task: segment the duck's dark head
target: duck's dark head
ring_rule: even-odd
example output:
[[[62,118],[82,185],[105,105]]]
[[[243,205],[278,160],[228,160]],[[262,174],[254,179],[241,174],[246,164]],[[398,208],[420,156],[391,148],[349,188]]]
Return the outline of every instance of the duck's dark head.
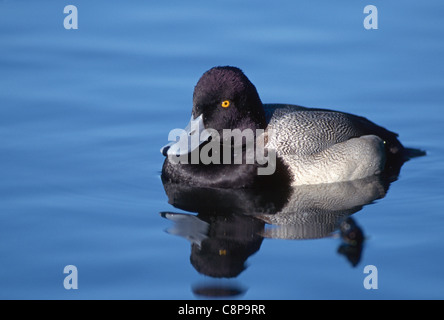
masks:
[[[217,131],[219,137],[223,137],[223,130],[227,129],[231,130],[238,129],[242,131],[249,128],[255,136],[257,129],[266,129],[266,121],[262,103],[255,87],[239,68],[228,66],[223,67],[215,67],[209,70],[202,75],[194,89],[192,114],[190,122],[180,135],[182,137],[177,141],[173,141],[160,150],[165,156],[170,155],[182,155],[190,153],[203,143],[210,139],[211,134],[206,129],[211,129]]]
[[[266,123],[262,103],[255,87],[240,69],[235,67],[226,66],[222,67],[215,67],[204,73],[196,85],[193,96],[193,107],[192,114],[195,119],[202,115],[202,119],[206,128],[211,128],[220,132],[223,129],[238,129],[243,130],[248,128],[253,130],[266,128]]]

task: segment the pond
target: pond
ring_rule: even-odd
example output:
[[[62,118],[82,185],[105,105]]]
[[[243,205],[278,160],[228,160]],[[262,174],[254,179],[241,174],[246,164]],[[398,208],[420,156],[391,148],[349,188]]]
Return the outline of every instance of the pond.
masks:
[[[444,232],[444,147],[443,142],[444,104],[444,6],[441,1],[371,2],[378,10],[378,30],[363,27],[365,2],[344,3],[299,1],[165,1],[93,1],[0,1],[0,299],[206,299],[218,297],[238,299],[444,299]],[[309,107],[326,108],[361,115],[396,133],[404,146],[425,150],[427,154],[404,163],[397,175],[329,185],[299,187],[286,194],[234,190],[208,191],[163,184],[160,176],[164,157],[158,150],[167,143],[170,130],[184,127],[190,116],[194,85],[205,71],[220,64],[240,67],[255,85],[264,103],[292,103]],[[76,5],[79,29],[65,29],[66,5]],[[63,271],[66,266],[75,266],[78,289],[65,289],[66,278],[75,274]]]

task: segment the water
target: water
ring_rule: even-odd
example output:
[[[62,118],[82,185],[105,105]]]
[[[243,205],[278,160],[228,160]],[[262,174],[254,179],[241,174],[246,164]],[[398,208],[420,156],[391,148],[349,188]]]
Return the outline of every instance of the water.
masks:
[[[265,1],[194,1],[133,1],[61,3],[57,1],[0,1],[0,299],[196,299],[215,293],[214,288],[241,299],[419,299],[444,297],[443,257],[444,151],[442,140],[444,81],[444,28],[441,22],[444,8],[439,0],[425,2],[405,1],[401,4],[377,1],[379,30],[366,30],[363,26],[365,2],[345,3],[298,1],[269,2]],[[401,141],[407,146],[427,150],[427,156],[407,162],[385,196],[374,201],[351,215],[366,237],[359,262],[355,266],[337,251],[342,242],[336,231],[315,239],[262,239],[258,234],[273,227],[243,220],[235,236],[250,234],[255,239],[244,270],[235,278],[217,279],[199,273],[190,262],[191,242],[173,233],[183,230],[178,224],[161,216],[162,211],[171,219],[187,212],[170,205],[159,175],[163,159],[159,151],[172,128],[182,128],[190,117],[192,89],[202,73],[213,66],[227,64],[241,67],[256,86],[264,102],[298,103],[305,106],[331,108],[364,116],[400,134]],[[69,4],[78,6],[79,30],[65,30],[63,7]],[[378,270],[378,290],[366,290],[363,285],[365,265],[375,265]],[[66,290],[63,285],[66,265],[76,265],[78,272],[78,290]],[[197,225],[204,228],[209,224],[203,218]]]

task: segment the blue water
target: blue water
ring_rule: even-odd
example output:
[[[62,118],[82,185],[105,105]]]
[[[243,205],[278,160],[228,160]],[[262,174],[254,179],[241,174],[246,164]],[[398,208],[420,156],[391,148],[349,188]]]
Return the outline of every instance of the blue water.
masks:
[[[234,299],[444,299],[444,232],[444,147],[442,142],[444,117],[444,6],[440,0],[395,2],[373,1],[378,9],[378,30],[366,30],[363,26],[365,1],[223,1],[0,1],[0,299],[197,299],[205,297],[198,288],[236,288]],[[247,258],[244,270],[234,278],[218,279],[199,273],[190,262],[191,242],[184,237],[173,234],[178,224],[161,216],[161,212],[194,214],[170,205],[159,175],[164,158],[158,150],[166,143],[170,129],[183,127],[189,118],[193,88],[202,73],[213,66],[227,64],[241,67],[256,86],[263,102],[297,103],[304,106],[330,108],[361,115],[400,134],[400,140],[407,146],[426,150],[428,155],[407,162],[385,196],[375,200],[351,216],[366,236],[359,263],[355,267],[338,251],[341,241],[336,230],[315,239],[286,239],[264,238],[255,252]],[[78,7],[78,30],[65,30],[63,7],[69,3]],[[78,271],[78,289],[65,290],[63,268],[74,264]],[[378,289],[364,289],[365,265],[375,265],[378,271]]]

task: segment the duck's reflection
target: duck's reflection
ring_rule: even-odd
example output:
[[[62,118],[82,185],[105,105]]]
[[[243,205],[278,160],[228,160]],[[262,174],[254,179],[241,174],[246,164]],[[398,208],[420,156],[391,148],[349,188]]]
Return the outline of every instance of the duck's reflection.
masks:
[[[221,298],[232,297],[237,297],[242,295],[247,291],[244,287],[230,280],[222,283],[218,282],[206,282],[200,283],[193,285],[192,290],[196,296],[212,298],[223,297]]]
[[[199,214],[196,216],[188,214],[172,213],[162,213],[164,217],[175,222],[174,227],[168,230],[169,233],[183,236],[191,242],[191,254],[190,261],[194,268],[200,273],[217,278],[229,278],[238,276],[245,268],[245,261],[253,254],[258,251],[263,240],[261,233],[264,228],[265,223],[259,219],[250,216],[234,214],[226,215],[219,215]]]
[[[369,177],[365,179],[331,184],[311,185],[288,188],[250,189],[217,189],[201,188],[163,182],[170,203],[177,208],[198,214],[163,212],[161,216],[173,222],[172,227],[166,231],[171,234],[182,236],[191,242],[191,253],[190,262],[199,273],[216,278],[236,278],[246,267],[246,260],[259,250],[264,238],[279,239],[310,239],[321,238],[336,234],[340,236],[341,242],[338,247],[338,252],[346,257],[352,266],[356,266],[360,261],[365,237],[362,230],[350,216],[372,202],[385,196],[391,182],[396,180],[397,174],[389,174]]]
[[[352,265],[354,268],[359,262],[361,257],[363,242],[364,244],[364,235],[362,230],[351,217],[349,217],[340,223],[340,227],[339,225],[340,235],[342,240],[342,244],[338,247],[338,253],[344,255]]]

